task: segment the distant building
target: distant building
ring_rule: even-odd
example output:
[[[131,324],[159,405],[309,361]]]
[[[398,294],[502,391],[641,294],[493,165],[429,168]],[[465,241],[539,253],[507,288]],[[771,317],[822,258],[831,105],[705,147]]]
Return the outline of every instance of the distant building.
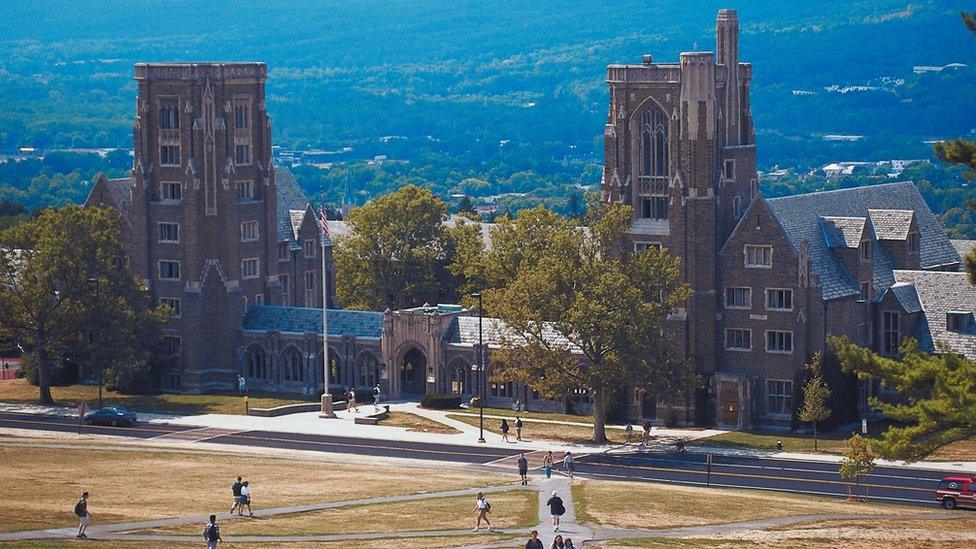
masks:
[[[933,73],[939,73],[948,70],[959,70],[967,67],[967,65],[960,63],[951,63],[943,66],[914,66],[912,71],[916,74]]]

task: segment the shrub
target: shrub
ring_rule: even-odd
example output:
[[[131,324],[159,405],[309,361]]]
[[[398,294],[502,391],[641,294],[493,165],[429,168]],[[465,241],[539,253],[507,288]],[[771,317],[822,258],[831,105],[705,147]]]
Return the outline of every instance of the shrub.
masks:
[[[459,408],[461,403],[461,398],[459,395],[451,394],[425,394],[422,399],[421,404],[422,407],[434,409],[448,409]]]

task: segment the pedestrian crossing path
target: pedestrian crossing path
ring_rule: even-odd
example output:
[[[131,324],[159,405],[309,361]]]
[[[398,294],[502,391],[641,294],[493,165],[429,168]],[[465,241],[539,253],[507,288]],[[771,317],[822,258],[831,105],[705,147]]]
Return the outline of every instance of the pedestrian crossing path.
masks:
[[[517,467],[517,462],[521,454],[516,454],[485,463],[484,465],[488,466],[508,469]],[[528,451],[524,454],[529,465],[530,470],[542,467],[545,456],[547,452],[542,450]],[[554,455],[554,460],[558,460],[562,457]]]
[[[202,442],[219,437],[232,435],[245,432],[245,430],[237,430],[207,427],[169,433],[154,437],[151,440],[176,440],[194,442]]]

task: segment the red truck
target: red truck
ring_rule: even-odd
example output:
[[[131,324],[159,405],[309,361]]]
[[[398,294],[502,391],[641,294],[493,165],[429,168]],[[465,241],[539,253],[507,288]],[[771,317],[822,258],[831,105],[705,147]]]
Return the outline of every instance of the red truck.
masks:
[[[941,481],[935,493],[935,497],[942,507],[946,509],[954,509],[960,506],[976,506],[976,477],[962,476],[948,476]]]

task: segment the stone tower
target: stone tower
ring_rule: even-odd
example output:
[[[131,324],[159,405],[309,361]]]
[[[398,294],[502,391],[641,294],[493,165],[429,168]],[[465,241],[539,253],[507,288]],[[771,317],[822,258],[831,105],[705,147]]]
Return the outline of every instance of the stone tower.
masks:
[[[754,134],[749,106],[750,65],[738,62],[738,18],[735,10],[720,10],[716,25],[716,52],[681,52],[678,63],[655,63],[650,55],[644,55],[641,64],[609,65],[607,78],[611,97],[608,120],[605,129],[605,163],[601,188],[604,201],[618,201],[631,205],[635,211],[628,245],[638,249],[659,245],[681,259],[684,279],[695,291],[685,308],[670,315],[668,325],[681,354],[692,360],[699,372],[707,375],[715,372],[718,340],[716,317],[718,304],[716,255],[757,191]]]
[[[239,355],[235,346],[244,311],[249,303],[280,303],[276,256],[277,228],[275,172],[271,162],[270,124],[265,108],[266,65],[260,63],[181,63],[173,64],[136,64],[135,77],[138,87],[137,112],[134,127],[134,155],[132,177],[132,241],[140,243],[130,256],[131,270],[146,281],[154,299],[178,309],[178,318],[173,318],[167,343],[176,363],[164,387],[195,392],[234,386]]]

